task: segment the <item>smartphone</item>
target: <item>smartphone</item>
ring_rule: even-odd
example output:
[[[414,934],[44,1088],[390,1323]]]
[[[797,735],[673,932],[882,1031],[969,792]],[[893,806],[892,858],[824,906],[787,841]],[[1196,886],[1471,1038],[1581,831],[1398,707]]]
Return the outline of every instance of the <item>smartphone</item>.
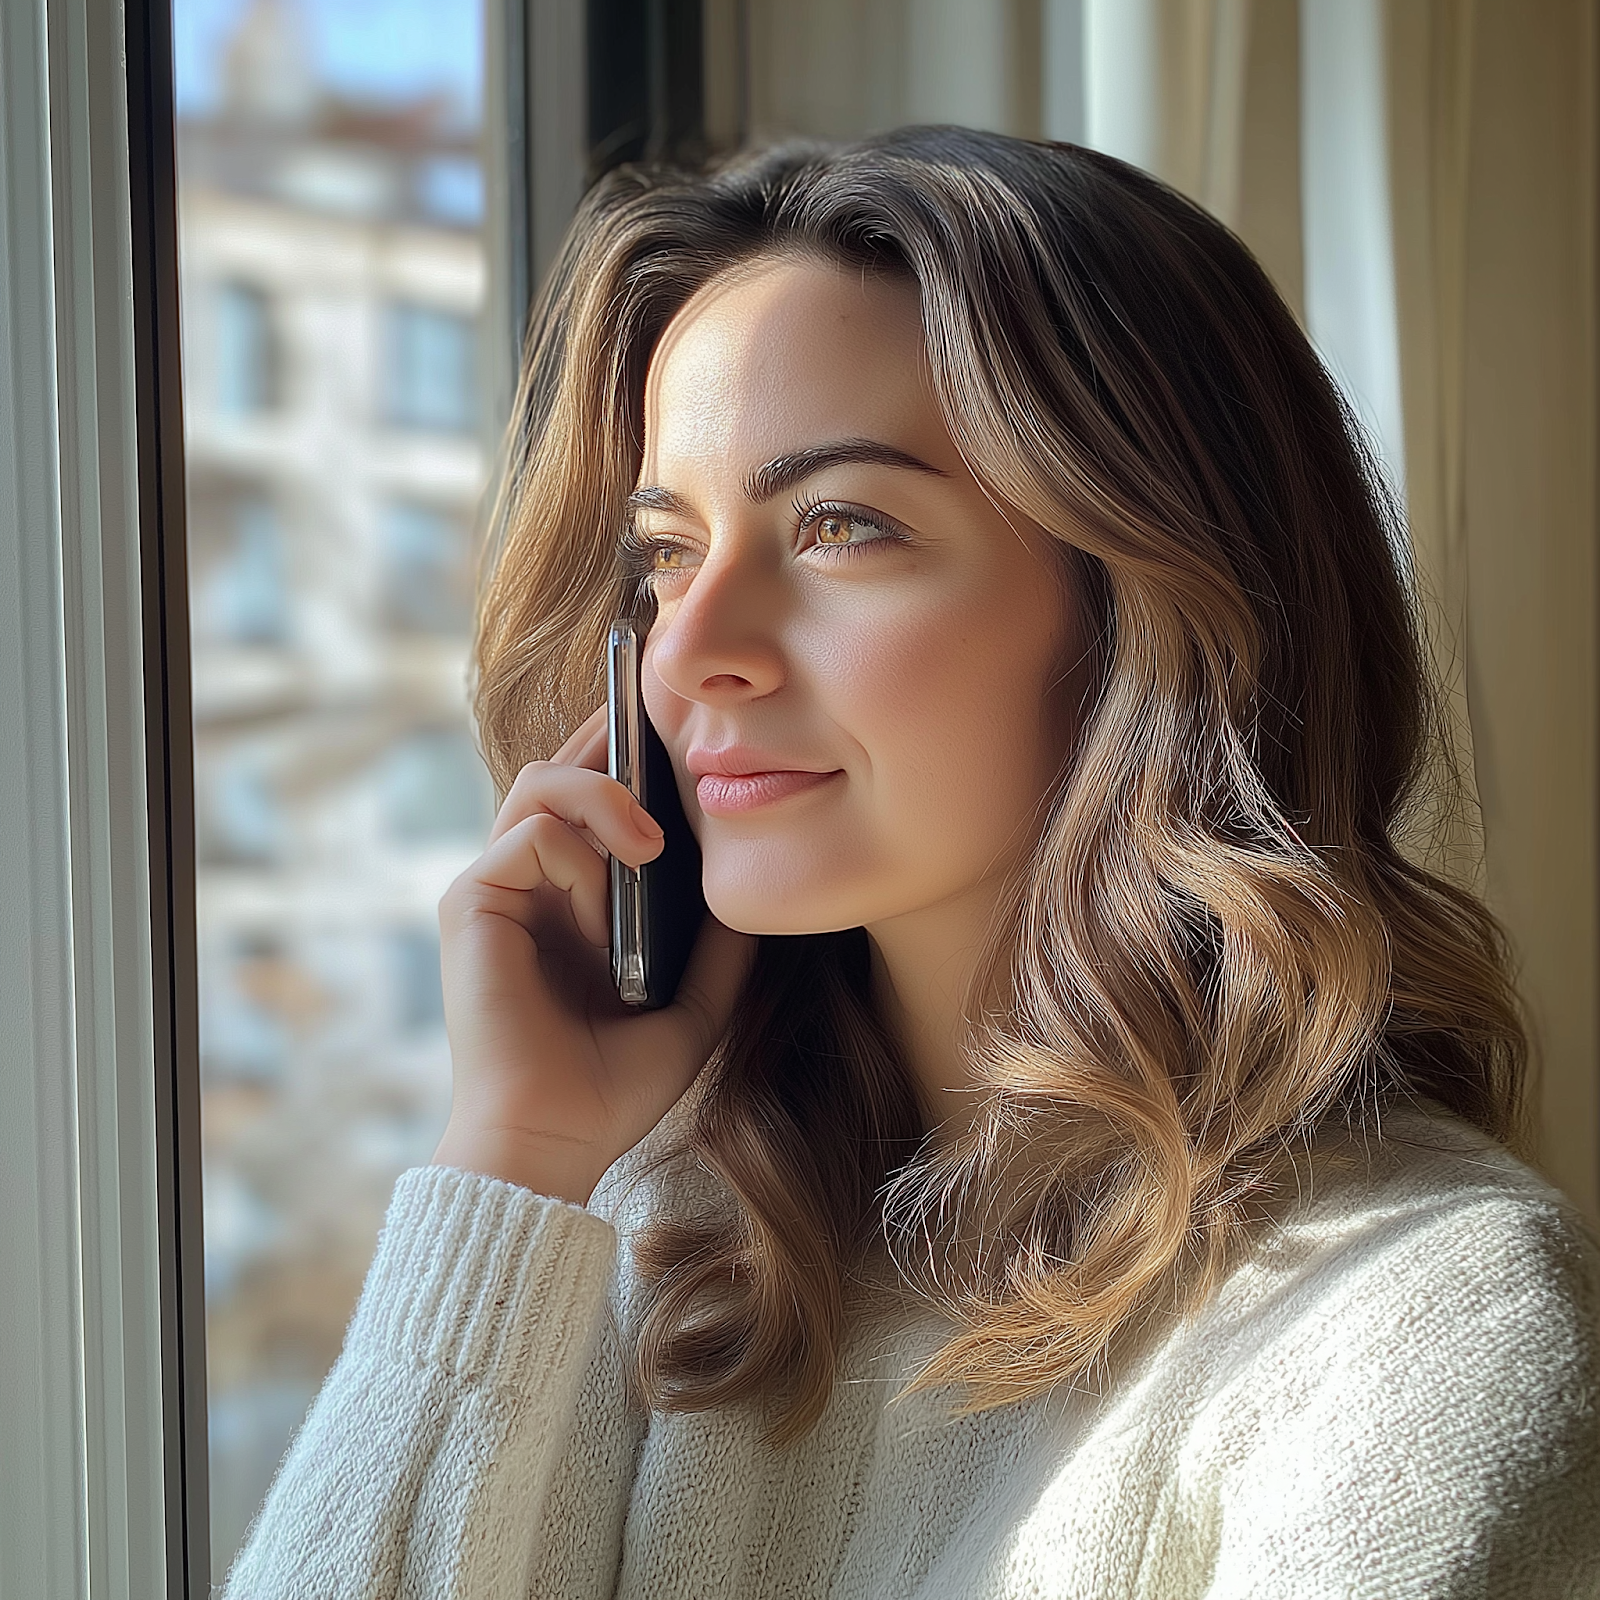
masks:
[[[608,772],[625,785],[664,830],[664,846],[655,858],[638,869],[610,859],[611,962],[616,989],[624,1003],[643,1009],[659,1008],[672,1002],[707,910],[702,892],[702,856],[680,801],[670,756],[644,710],[640,685],[641,631],[633,620],[623,617],[612,624],[608,644]]]

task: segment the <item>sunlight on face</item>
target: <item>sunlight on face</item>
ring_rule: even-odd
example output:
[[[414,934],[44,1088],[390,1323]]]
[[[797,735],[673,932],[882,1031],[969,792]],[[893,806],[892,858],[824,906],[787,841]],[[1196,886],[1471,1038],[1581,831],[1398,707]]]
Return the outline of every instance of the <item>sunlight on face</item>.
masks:
[[[956,451],[928,382],[917,294],[911,285],[792,257],[765,258],[701,289],[665,331],[646,378],[644,458],[634,501],[639,561],[650,569],[659,609],[643,655],[646,708],[673,757],[685,808],[704,852],[706,901],[718,919],[743,932],[793,934],[872,925],[978,892],[1032,839],[1037,805],[1058,765],[1067,731],[1049,685],[1081,652],[1077,610],[1059,577],[1059,559],[1042,529],[993,505]]]

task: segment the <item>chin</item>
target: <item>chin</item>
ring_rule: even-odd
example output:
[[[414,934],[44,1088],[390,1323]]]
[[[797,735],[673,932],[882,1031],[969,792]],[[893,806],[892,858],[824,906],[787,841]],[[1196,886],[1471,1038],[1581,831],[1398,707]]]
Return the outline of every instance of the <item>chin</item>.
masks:
[[[804,909],[776,902],[769,896],[758,902],[743,894],[727,898],[707,893],[708,908],[719,921],[735,931],[751,935],[792,936],[840,931],[862,925],[860,918],[849,916],[829,916],[820,911],[808,916]]]
[[[753,935],[805,935],[839,931],[862,925],[868,914],[858,895],[845,894],[835,872],[828,872],[829,883],[818,882],[817,878],[771,872],[720,871],[708,860],[703,880],[706,903],[716,919],[735,931]]]

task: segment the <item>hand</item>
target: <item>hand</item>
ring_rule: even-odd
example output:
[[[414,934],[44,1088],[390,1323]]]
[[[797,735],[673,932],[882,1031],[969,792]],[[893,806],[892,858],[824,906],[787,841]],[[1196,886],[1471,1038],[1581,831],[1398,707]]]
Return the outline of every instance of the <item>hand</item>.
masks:
[[[645,1136],[689,1087],[722,1034],[755,954],[756,938],[730,930],[708,914],[673,1004],[639,1013],[621,1004],[610,973],[608,853],[639,867],[662,849],[661,829],[606,770],[606,710],[602,705],[549,761],[530,762],[519,774],[499,811],[484,854],[452,883],[440,902],[443,993],[453,1072],[452,1110],[433,1162],[485,1173],[573,1203],[586,1204],[604,1171]]]

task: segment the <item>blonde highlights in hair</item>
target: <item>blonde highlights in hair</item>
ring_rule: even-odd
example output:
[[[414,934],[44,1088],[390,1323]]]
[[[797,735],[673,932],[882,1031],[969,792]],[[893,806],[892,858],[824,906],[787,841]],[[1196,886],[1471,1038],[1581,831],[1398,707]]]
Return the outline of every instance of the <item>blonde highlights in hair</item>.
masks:
[[[1329,1116],[1364,1117],[1396,1097],[1427,1095],[1501,1139],[1516,1138],[1526,1048],[1500,930],[1478,899],[1414,861],[1406,834],[1450,777],[1392,503],[1337,390],[1252,256],[1224,226],[1148,175],[1087,149],[926,127],[845,146],[785,146],[701,175],[624,168],[601,181],[582,205],[535,312],[479,634],[477,707],[486,756],[502,790],[523,762],[549,753],[600,699],[603,634],[616,601],[615,545],[641,456],[644,372],[661,330],[697,289],[736,262],[787,251],[898,275],[917,285],[934,383],[953,439],[993,496],[1051,532],[1101,639],[1097,696],[995,925],[970,1011],[970,1053],[988,1097],[971,1131],[945,1147],[926,1141],[904,1060],[871,1002],[865,932],[762,939],[753,973],[702,1079],[683,1153],[719,1176],[733,1207],[659,1223],[638,1252],[649,1289],[635,1336],[639,1376],[652,1403],[672,1409],[762,1402],[779,1439],[805,1432],[827,1403],[855,1264],[885,1236],[905,1275],[956,1324],[917,1382],[962,1384],[972,1407],[998,1405],[1082,1376],[1150,1312],[1195,1304],[1233,1259],[1294,1144]]]

